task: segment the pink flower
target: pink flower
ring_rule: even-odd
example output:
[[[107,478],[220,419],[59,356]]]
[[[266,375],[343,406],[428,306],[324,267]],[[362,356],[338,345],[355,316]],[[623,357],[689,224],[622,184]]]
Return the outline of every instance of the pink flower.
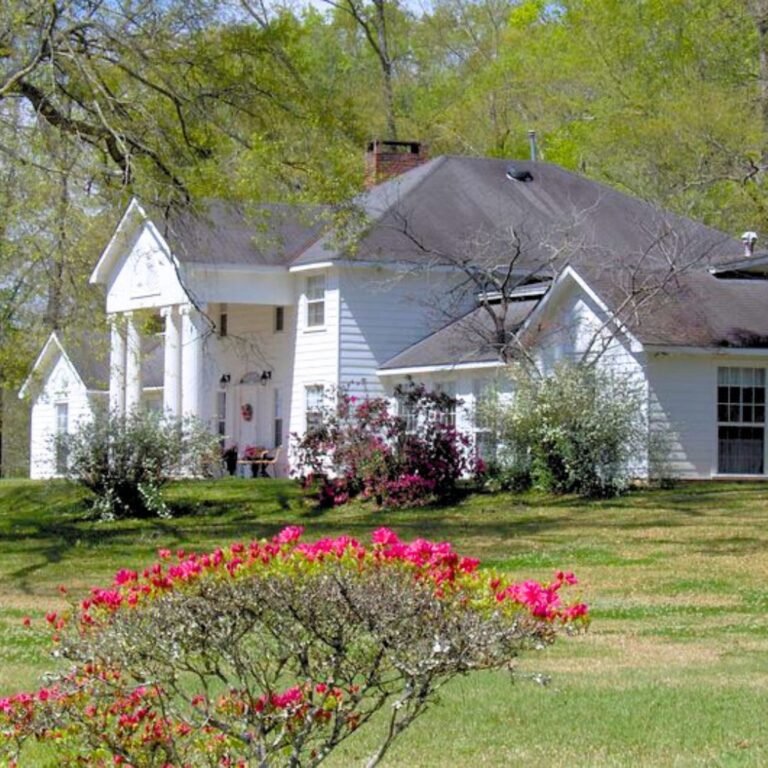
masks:
[[[22,621],[23,626],[26,627],[30,627],[31,625],[31,621],[30,617],[26,616],[25,616]]]
[[[115,580],[114,581],[116,586],[120,586],[138,580],[138,576],[137,572],[130,570],[124,569],[120,569],[115,576]]]
[[[372,537],[373,544],[380,544],[385,546],[398,544],[400,541],[397,535],[392,530],[385,527],[382,527],[373,532]]]
[[[158,556],[162,559],[169,559],[171,556],[171,551],[168,549],[159,549],[158,552]]]
[[[304,529],[302,526],[287,526],[274,538],[274,542],[278,544],[288,544],[298,540],[302,536]]]

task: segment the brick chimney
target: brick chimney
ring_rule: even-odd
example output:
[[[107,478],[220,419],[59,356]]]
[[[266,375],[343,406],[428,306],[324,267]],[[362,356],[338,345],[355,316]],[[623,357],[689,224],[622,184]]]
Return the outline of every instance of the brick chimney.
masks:
[[[410,170],[426,162],[428,158],[427,147],[419,142],[410,141],[373,140],[368,145],[366,156],[366,186],[370,187]]]

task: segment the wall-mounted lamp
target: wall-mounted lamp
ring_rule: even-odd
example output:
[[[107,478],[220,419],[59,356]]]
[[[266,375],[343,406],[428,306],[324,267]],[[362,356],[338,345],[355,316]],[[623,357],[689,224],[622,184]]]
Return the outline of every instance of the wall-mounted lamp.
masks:
[[[225,386],[229,384],[231,380],[231,375],[229,374],[223,374],[220,379],[220,384],[221,386]]]
[[[260,380],[262,386],[266,386],[269,381],[271,380],[272,376],[272,372],[264,370],[261,375]]]

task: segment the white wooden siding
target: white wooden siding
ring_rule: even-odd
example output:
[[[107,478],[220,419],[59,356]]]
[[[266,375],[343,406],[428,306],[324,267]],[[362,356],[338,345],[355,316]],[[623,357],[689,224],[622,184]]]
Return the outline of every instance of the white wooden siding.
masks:
[[[364,269],[357,267],[341,267],[340,272],[341,301],[340,312],[340,346],[339,369],[340,382],[350,387],[350,391],[359,395],[381,395],[384,391],[376,375],[378,367],[387,360],[446,324],[450,319],[440,313],[439,300],[459,278],[443,272],[401,275],[381,269]],[[472,307],[466,306],[460,311],[466,311]]]
[[[48,478],[56,476],[56,462],[54,441],[57,427],[56,418],[56,405],[65,402],[68,406],[68,430],[71,434],[83,420],[89,419],[92,415],[92,407],[88,394],[82,381],[63,355],[59,353],[37,395],[33,400],[31,413],[30,442],[30,478]]]
[[[671,352],[651,353],[648,360],[648,375],[650,386],[650,417],[652,427],[668,432],[670,439],[670,466],[675,476],[691,479],[709,478],[717,474],[718,463],[717,424],[717,371],[720,366],[753,367],[768,367],[768,356],[740,356],[738,351],[708,355],[676,354]]]
[[[322,385],[328,393],[339,384],[339,327],[340,283],[338,269],[324,269],[303,272],[295,275],[296,296],[290,334],[293,341],[293,378],[291,396],[284,404],[287,432],[301,434],[305,431],[305,394],[307,386]],[[325,304],[325,325],[321,327],[307,327],[306,277],[323,273],[326,277]]]

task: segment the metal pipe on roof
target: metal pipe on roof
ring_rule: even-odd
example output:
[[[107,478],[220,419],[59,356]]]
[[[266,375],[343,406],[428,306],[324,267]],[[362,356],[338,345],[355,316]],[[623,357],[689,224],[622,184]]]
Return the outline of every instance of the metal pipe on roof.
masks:
[[[528,135],[530,147],[530,158],[532,162],[537,162],[537,145],[536,130],[529,130]]]

